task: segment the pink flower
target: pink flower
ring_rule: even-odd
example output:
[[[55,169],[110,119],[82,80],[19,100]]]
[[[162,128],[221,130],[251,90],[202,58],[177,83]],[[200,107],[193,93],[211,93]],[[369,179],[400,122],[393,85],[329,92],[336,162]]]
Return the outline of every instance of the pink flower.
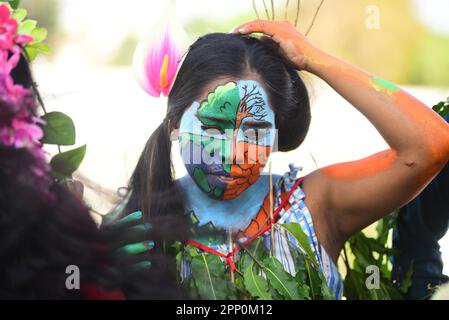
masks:
[[[9,73],[17,64],[20,58],[20,53],[21,45],[32,42],[33,38],[27,35],[21,35],[17,34],[18,27],[18,23],[15,19],[11,17],[11,13],[9,8],[3,3],[0,7],[0,73]],[[12,55],[8,58],[10,52]]]
[[[12,166],[8,169],[16,178],[25,182],[41,191],[46,192],[50,185],[51,181],[47,174],[50,168],[47,162],[45,153],[39,140],[43,137],[43,130],[37,125],[42,123],[42,120],[34,115],[36,107],[32,92],[21,85],[15,85],[10,73],[19,62],[22,45],[27,43],[32,42],[33,38],[26,35],[18,35],[18,22],[11,17],[10,9],[5,5],[0,5],[0,144],[11,149],[21,149],[27,154],[32,157],[33,161],[29,168],[24,168],[22,162],[12,160],[7,164]]]
[[[11,19],[10,15],[10,11],[8,7],[4,4],[0,6],[0,50],[9,50],[14,44],[14,40],[16,36],[18,25],[17,21],[15,19]]]
[[[140,42],[136,49],[134,56],[133,67],[137,81],[144,90],[153,97],[160,97],[162,92],[163,96],[168,96],[175,79],[178,68],[182,58],[189,44],[189,39],[181,25],[177,23],[175,15],[175,8],[174,1],[170,1],[167,12],[159,23],[151,29],[151,34]]]
[[[1,105],[0,114],[8,113],[13,116],[22,109],[27,108],[30,110],[34,110],[36,107],[31,91],[23,87],[24,86],[14,84],[13,80],[9,74],[2,74],[0,71],[0,103]]]

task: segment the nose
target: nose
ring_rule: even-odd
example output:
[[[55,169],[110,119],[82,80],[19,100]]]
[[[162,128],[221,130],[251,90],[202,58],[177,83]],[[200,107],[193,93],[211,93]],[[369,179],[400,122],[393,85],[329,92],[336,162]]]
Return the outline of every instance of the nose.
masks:
[[[225,139],[227,140],[222,140],[220,144],[217,145],[217,149],[215,150],[215,154],[220,158],[223,164],[232,164],[235,157],[233,150],[233,139]]]

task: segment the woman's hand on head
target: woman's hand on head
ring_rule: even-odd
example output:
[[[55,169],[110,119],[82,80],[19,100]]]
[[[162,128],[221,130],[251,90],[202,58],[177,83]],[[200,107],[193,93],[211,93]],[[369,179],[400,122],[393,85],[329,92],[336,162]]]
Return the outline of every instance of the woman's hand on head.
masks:
[[[246,35],[253,33],[262,33],[267,36],[270,36],[274,41],[278,43],[286,56],[295,65],[298,70],[302,70],[311,71],[312,65],[316,60],[316,58],[320,51],[309,42],[307,38],[303,35],[288,21],[278,21],[254,20],[253,21],[243,24],[235,28],[231,33]]]

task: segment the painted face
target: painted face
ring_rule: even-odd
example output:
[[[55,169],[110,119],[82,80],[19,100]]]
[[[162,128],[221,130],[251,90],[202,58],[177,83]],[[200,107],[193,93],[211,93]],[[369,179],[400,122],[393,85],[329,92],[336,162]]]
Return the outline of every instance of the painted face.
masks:
[[[179,136],[181,155],[189,174],[200,188],[213,198],[227,200],[235,198],[258,179],[274,144],[275,132],[275,116],[270,106],[265,92],[258,82],[250,80],[241,80],[236,82],[230,82],[217,86],[214,91],[208,94],[207,100],[200,102],[194,102],[184,113],[180,123]]]

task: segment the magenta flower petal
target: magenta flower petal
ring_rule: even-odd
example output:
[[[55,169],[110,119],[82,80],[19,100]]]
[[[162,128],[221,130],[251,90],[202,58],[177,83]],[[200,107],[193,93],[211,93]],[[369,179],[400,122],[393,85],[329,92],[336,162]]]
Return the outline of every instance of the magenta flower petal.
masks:
[[[31,43],[33,41],[33,37],[32,37],[28,35],[17,35],[15,40],[17,44],[24,44]]]
[[[153,27],[150,35],[141,41],[136,49],[134,56],[133,67],[136,78],[140,86],[149,94],[154,97],[167,96],[172,88],[181,59],[189,44],[189,38],[181,26],[177,22],[174,14],[175,12],[174,3],[172,0],[168,8],[168,12],[164,17],[157,25]]]
[[[4,4],[0,5],[0,24],[6,21],[10,18],[10,11],[8,7]]]

